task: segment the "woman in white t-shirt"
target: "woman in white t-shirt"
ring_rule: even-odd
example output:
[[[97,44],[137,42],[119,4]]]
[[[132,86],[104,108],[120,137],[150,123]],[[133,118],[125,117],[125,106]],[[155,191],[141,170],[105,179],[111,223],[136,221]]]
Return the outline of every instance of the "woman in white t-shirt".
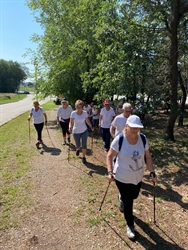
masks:
[[[101,136],[103,140],[104,144],[104,149],[107,153],[108,152],[110,145],[110,136],[111,138],[110,131],[110,127],[113,120],[115,116],[115,112],[114,112],[113,108],[111,108],[108,100],[106,100],[103,102],[104,106],[101,110],[100,112],[99,123]]]
[[[38,140],[36,144],[36,147],[39,148],[39,145],[43,143],[42,138],[42,132],[44,125],[44,121],[46,126],[47,124],[47,116],[43,108],[39,106],[39,102],[38,101],[34,101],[33,104],[34,108],[31,109],[30,114],[28,118],[28,120],[29,122],[32,116],[33,120],[33,123],[37,132],[37,138]],[[45,117],[45,122],[44,120]]]
[[[86,157],[87,143],[88,132],[86,124],[87,123],[93,132],[93,128],[91,122],[89,121],[87,112],[83,110],[83,103],[81,100],[77,100],[75,104],[75,106],[76,110],[71,113],[69,127],[69,131],[73,133],[74,141],[75,139],[76,149],[76,155],[79,156],[80,150],[80,143],[82,139],[82,152],[83,156],[82,161],[85,165],[86,161]]]
[[[65,99],[67,98],[63,98],[61,102],[62,106],[59,107],[57,113],[57,125],[60,125],[62,130],[63,140],[63,145],[66,145],[66,134],[67,136],[68,141],[70,144],[70,135],[69,128],[70,116],[72,112],[73,111],[71,106],[69,105],[67,100]]]
[[[107,156],[107,161],[108,175],[109,183],[115,179],[116,184],[119,190],[123,204],[125,204],[123,211],[125,219],[127,223],[127,234],[128,238],[133,239],[135,238],[134,224],[133,209],[133,200],[137,198],[141,187],[142,179],[144,174],[144,170],[145,160],[146,159],[147,168],[150,172],[150,176],[153,182],[157,182],[157,177],[154,171],[153,161],[149,150],[149,146],[146,137],[143,135],[141,135],[145,137],[145,148],[140,133],[140,128],[144,128],[142,124],[139,117],[135,115],[131,115],[127,120],[125,128],[123,134],[123,139],[120,151],[119,150],[119,136],[116,136],[114,140],[112,141],[110,149]],[[113,158],[117,155],[116,160],[114,165],[113,163]]]

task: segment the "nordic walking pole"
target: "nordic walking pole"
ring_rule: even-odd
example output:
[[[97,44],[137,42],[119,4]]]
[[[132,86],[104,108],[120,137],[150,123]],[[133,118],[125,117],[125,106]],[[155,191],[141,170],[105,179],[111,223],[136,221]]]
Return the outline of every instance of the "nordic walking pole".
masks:
[[[99,210],[100,212],[105,199],[107,193],[111,182],[109,182],[105,193],[102,201],[100,206]]]
[[[154,223],[156,223],[155,214],[155,182],[153,182],[153,187],[154,185],[153,190],[153,198],[154,212]]]

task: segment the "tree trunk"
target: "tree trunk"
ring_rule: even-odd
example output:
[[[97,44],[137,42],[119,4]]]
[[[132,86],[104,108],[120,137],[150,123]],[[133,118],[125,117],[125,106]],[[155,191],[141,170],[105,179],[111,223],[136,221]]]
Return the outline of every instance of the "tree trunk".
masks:
[[[178,56],[178,39],[177,35],[179,22],[179,10],[180,0],[174,0],[172,4],[172,12],[171,21],[169,26],[170,30],[170,42],[171,40],[170,49],[170,54],[169,58],[170,64],[170,103],[171,101],[170,110],[170,114],[166,130],[167,138],[174,141],[174,125],[178,115],[177,108],[177,96],[178,76],[178,68],[177,64]]]
[[[180,106],[179,115],[178,126],[183,126],[183,119],[185,111],[186,94],[186,88],[185,88],[181,74],[181,72],[179,69],[178,73],[180,86],[182,91],[182,96],[180,105],[182,106]]]

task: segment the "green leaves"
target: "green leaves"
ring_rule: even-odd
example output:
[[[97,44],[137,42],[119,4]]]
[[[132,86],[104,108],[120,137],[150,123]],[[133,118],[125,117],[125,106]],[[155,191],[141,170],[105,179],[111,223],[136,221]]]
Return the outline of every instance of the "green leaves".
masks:
[[[26,77],[27,70],[28,70],[25,66],[21,65],[17,62],[10,61],[6,61],[2,59],[0,59],[0,92],[3,93],[13,93],[18,89],[21,80],[23,81]]]

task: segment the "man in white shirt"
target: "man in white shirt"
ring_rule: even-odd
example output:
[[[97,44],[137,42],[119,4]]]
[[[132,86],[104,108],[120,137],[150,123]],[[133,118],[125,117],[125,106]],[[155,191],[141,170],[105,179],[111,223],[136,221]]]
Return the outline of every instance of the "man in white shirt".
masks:
[[[131,104],[129,103],[124,103],[122,109],[122,114],[116,116],[114,120],[112,122],[110,128],[110,133],[113,138],[122,132],[126,124],[127,118],[130,116],[131,112]]]
[[[103,102],[104,106],[101,110],[99,120],[99,124],[100,128],[101,136],[104,142],[104,149],[107,153],[110,147],[110,129],[111,123],[113,120],[115,116],[115,112],[114,112],[113,108],[111,108],[108,100],[106,100]]]

